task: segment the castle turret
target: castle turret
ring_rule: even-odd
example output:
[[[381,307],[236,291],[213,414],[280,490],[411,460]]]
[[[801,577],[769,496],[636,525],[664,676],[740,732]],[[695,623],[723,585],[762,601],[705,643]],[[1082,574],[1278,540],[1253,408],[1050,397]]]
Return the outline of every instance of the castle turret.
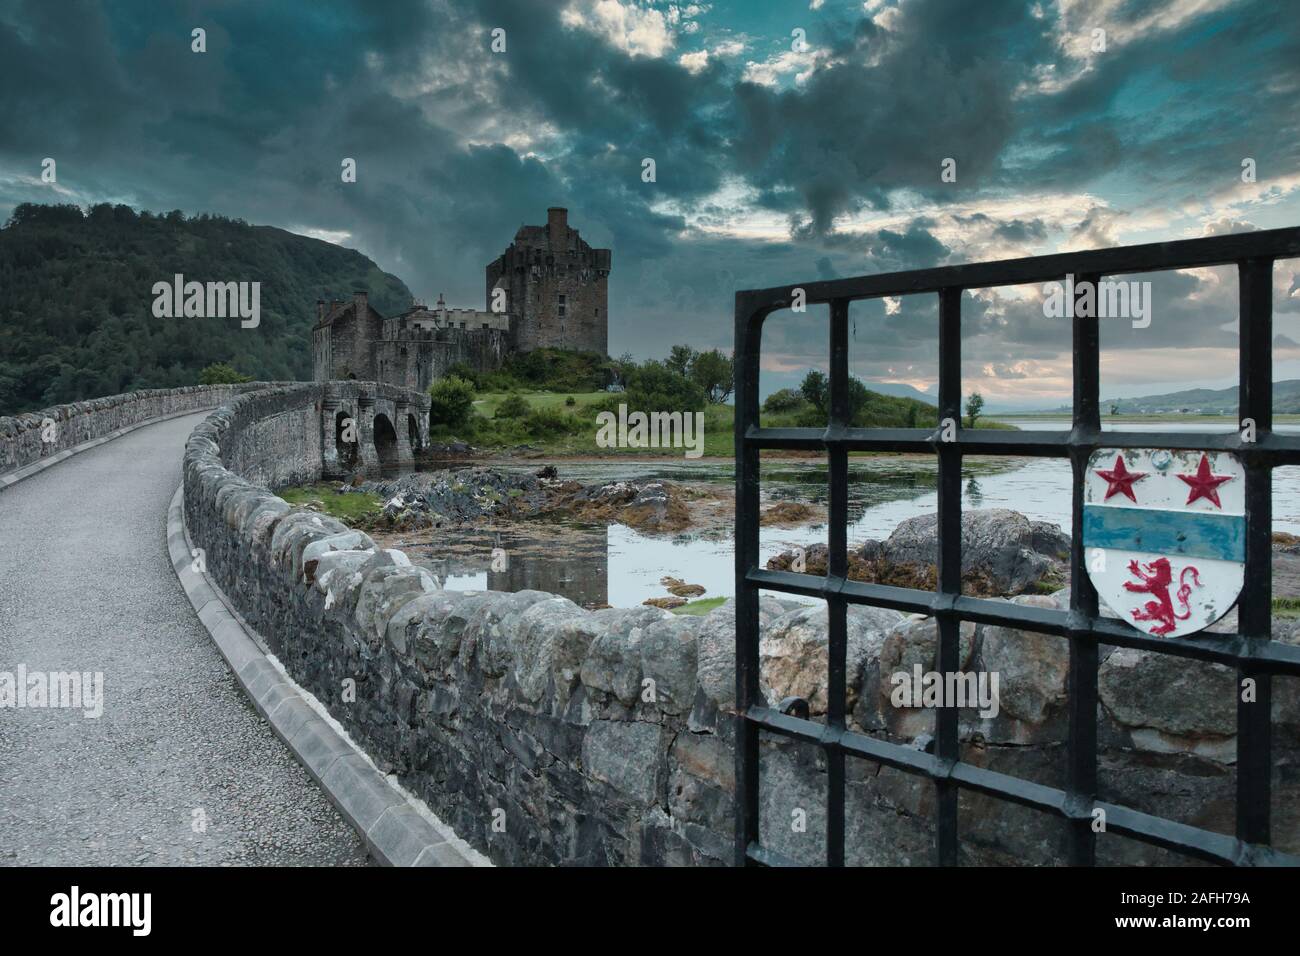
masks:
[[[567,209],[563,207],[551,207],[547,209],[548,219],[548,242],[551,252],[564,252],[567,248]]]

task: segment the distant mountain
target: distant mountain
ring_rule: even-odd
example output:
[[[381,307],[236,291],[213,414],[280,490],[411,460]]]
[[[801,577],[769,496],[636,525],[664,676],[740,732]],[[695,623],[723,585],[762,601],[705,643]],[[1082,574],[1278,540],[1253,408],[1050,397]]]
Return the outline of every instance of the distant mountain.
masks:
[[[1211,415],[1220,414],[1235,415],[1238,409],[1238,388],[1234,386],[1222,389],[1189,389],[1170,393],[1134,398],[1105,398],[1100,401],[1101,414],[1139,414],[1178,413]],[[1274,412],[1278,414],[1300,414],[1300,379],[1274,382],[1273,397]],[[1069,406],[1062,406],[1053,411],[1070,412]]]
[[[281,230],[217,216],[138,213],[126,206],[97,205],[84,214],[78,206],[22,204],[0,234],[0,415],[142,388],[197,384],[201,368],[224,361],[243,374],[262,380],[310,379],[312,373],[310,330],[316,319],[316,299],[344,298],[364,289],[379,312],[391,315],[409,306],[412,296],[406,285],[358,252]],[[260,325],[242,329],[238,318],[155,318],[152,286],[179,273],[189,282],[260,282]]]
[[[922,391],[908,384],[899,383],[865,382],[869,389],[879,394],[913,399],[933,405],[937,399],[937,395],[933,392]]]

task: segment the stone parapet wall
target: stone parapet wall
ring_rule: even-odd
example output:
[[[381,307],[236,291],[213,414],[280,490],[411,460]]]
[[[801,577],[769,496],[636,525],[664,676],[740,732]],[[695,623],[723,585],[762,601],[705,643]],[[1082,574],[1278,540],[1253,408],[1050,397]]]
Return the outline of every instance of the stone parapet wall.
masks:
[[[274,434],[316,397],[310,385],[239,395],[195,430],[185,452],[186,525],[217,583],[269,643],[291,675],[318,698],[383,770],[394,773],[464,838],[499,864],[715,865],[731,862],[734,777],[734,608],[729,602],[704,617],[677,616],[654,608],[588,610],[546,592],[446,592],[400,551],[378,549],[368,536],[326,516],[291,507],[260,484],[280,471]],[[1231,834],[1234,816],[1235,676],[1222,666],[1106,647],[1099,676],[1100,799]],[[1063,639],[968,624],[962,632],[963,667],[1000,674],[1000,712],[983,718],[971,707],[960,712],[964,761],[1056,788],[1064,785],[1068,646]],[[849,729],[925,749],[935,714],[893,704],[891,674],[934,667],[934,621],[877,608],[849,609]],[[899,771],[850,758],[847,775],[847,860],[858,865],[933,863],[934,785]],[[763,844],[803,864],[824,861],[826,773],[821,751],[775,738],[763,740],[760,796]],[[803,697],[814,721],[826,719],[826,610],[763,599],[760,605],[762,680],[768,700]],[[968,864],[1055,864],[1066,858],[1062,821],[965,791],[960,797],[961,860]],[[1290,852],[1300,851],[1300,699],[1295,682],[1277,680],[1274,689],[1274,842]],[[1185,862],[1179,857],[1105,832],[1099,836],[1099,860],[1109,863]],[[1061,594],[1014,599],[1061,606]]]
[[[209,409],[244,391],[261,386],[258,382],[245,385],[216,385],[144,390],[56,406],[14,416],[0,417],[0,474],[30,465],[111,433],[152,419],[182,412]]]

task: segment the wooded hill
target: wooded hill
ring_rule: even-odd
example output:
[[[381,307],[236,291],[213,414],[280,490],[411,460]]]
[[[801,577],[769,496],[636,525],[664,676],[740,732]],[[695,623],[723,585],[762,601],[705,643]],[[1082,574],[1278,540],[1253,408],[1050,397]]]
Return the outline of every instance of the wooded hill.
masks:
[[[0,415],[137,389],[197,384],[201,368],[222,361],[257,380],[311,379],[311,328],[316,320],[315,300],[346,297],[364,289],[377,310],[390,315],[408,308],[413,297],[404,283],[358,252],[282,230],[218,216],[139,213],[124,205],[98,204],[85,213],[75,205],[22,204],[0,233]],[[238,318],[154,318],[152,286],[177,274],[198,282],[260,282],[260,325],[242,329]]]

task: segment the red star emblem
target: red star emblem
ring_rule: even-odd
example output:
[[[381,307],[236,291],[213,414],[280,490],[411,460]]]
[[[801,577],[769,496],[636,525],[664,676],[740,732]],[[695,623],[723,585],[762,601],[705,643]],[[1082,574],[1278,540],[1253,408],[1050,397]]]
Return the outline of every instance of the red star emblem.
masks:
[[[1110,471],[1098,469],[1097,474],[1108,482],[1108,487],[1103,501],[1116,494],[1123,494],[1136,503],[1136,498],[1132,487],[1133,483],[1147,476],[1147,473],[1133,472],[1128,471],[1121,456],[1117,455],[1114,467]]]
[[[1204,498],[1210,501],[1217,507],[1222,507],[1217,490],[1218,486],[1233,479],[1231,475],[1221,476],[1211,474],[1207,456],[1203,454],[1195,475],[1180,474],[1177,476],[1191,488],[1186,504],[1191,504],[1199,498]]]

